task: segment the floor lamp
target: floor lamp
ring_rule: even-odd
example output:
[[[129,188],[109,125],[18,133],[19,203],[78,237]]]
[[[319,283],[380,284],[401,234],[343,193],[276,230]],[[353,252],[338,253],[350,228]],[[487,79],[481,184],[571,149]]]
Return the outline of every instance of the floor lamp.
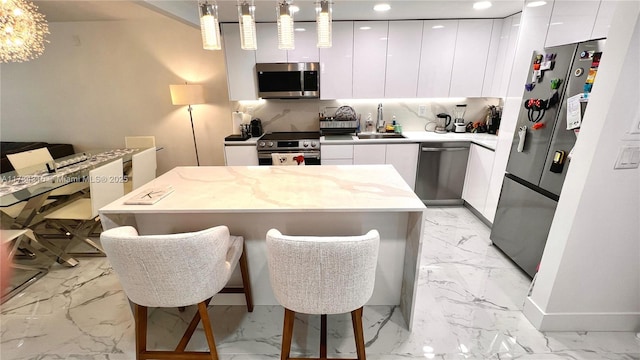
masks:
[[[187,109],[189,112],[192,130],[195,151],[196,155],[197,165],[200,166],[197,146],[193,121],[192,112],[192,105],[205,103],[203,93],[203,89],[202,85],[193,85],[186,84],[182,85],[170,85],[170,90],[172,102],[173,105],[188,105]]]

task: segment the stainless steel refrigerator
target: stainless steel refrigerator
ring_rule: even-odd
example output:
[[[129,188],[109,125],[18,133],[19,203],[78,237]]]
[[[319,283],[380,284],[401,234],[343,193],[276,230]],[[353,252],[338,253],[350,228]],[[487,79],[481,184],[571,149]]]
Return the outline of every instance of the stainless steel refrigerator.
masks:
[[[559,197],[570,162],[569,157],[578,135],[575,128],[579,129],[579,121],[588,103],[588,96],[596,74],[605,40],[598,40],[581,43],[548,48],[533,54],[523,98],[502,188],[490,237],[494,244],[508,256],[531,277],[535,275],[545,246]]]

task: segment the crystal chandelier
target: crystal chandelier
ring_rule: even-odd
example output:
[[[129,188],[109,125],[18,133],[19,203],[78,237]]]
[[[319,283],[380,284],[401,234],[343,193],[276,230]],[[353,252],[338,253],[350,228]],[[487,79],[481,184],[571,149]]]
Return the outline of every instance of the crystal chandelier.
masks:
[[[37,12],[37,7],[32,3],[25,0],[0,0],[0,62],[4,63],[11,62],[21,62],[30,60],[39,57],[44,51],[45,36],[49,33],[48,25],[43,14]]]

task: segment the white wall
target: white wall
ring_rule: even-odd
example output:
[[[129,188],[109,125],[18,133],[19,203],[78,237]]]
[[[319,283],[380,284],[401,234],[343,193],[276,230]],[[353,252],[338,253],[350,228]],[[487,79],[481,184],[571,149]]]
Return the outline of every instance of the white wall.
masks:
[[[231,132],[231,110],[229,106],[223,53],[219,51],[206,51],[202,49],[199,29],[157,14],[150,18],[124,21],[50,23],[49,43],[41,57],[30,62],[2,64],[1,80],[0,138],[4,141],[41,141],[71,143],[79,151],[101,148],[124,147],[124,135],[155,135],[157,145],[165,148],[158,155],[159,174],[179,165],[195,165],[195,154],[187,106],[172,106],[168,85],[186,82],[204,85],[207,104],[194,106],[193,114],[201,165],[224,165],[223,138]]]
[[[637,121],[640,114],[638,82],[640,84],[640,4],[636,2],[621,2],[611,26],[589,105],[584,118],[571,166],[565,181],[533,291],[525,306],[525,314],[539,330],[559,330],[596,331],[601,330],[640,331],[640,169],[613,170],[620,147],[627,145],[640,146],[640,136],[629,134],[633,120]]]

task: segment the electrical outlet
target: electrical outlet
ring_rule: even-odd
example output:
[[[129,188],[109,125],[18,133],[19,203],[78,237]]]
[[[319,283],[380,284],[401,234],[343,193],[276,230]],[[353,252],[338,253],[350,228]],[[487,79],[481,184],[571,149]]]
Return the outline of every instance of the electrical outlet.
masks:
[[[418,116],[426,116],[427,109],[426,105],[419,105],[418,108]]]

